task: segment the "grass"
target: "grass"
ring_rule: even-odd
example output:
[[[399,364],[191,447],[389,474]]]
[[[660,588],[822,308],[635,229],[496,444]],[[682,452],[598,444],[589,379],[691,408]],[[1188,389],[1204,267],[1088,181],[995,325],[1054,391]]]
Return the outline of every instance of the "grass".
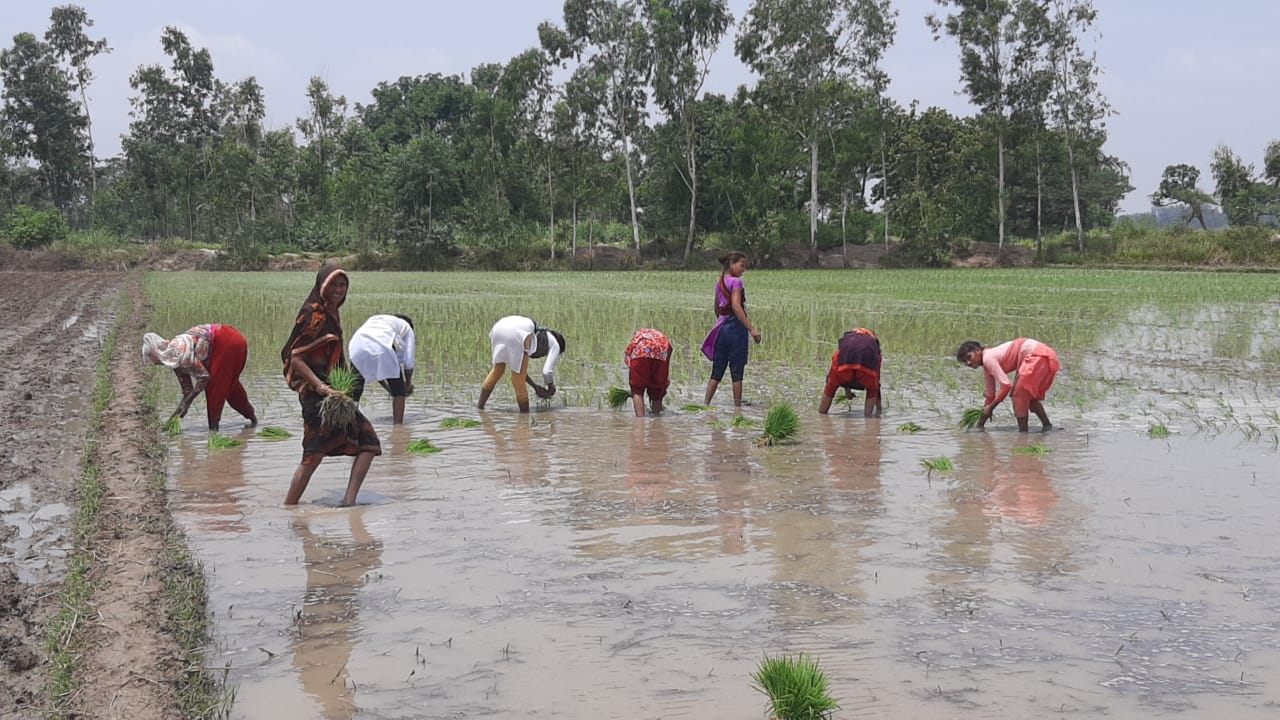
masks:
[[[771,657],[765,656],[752,676],[755,688],[768,697],[767,714],[778,720],[819,720],[830,718],[839,705],[828,693],[829,680],[820,668],[816,660],[803,654],[794,657],[786,656]]]
[[[442,449],[433,445],[429,439],[423,438],[410,441],[406,446],[406,452],[419,455],[434,454],[442,451]]]
[[[921,465],[930,473],[935,472],[949,472],[953,471],[955,467],[953,461],[948,457],[943,456],[921,459]]]
[[[292,437],[292,434],[283,428],[275,426],[265,426],[257,432],[258,437],[272,441],[288,439]]]
[[[630,390],[617,387],[610,387],[606,393],[606,399],[608,404],[611,408],[616,410],[622,408],[631,398]]]
[[[798,415],[792,406],[784,402],[773,406],[766,415],[764,426],[764,433],[760,439],[759,444],[763,446],[780,444],[790,441],[799,431],[800,425]]]
[[[1039,455],[1048,454],[1053,451],[1042,444],[1037,443],[1032,445],[1015,448],[1012,452],[1017,455]]]
[[[239,448],[243,446],[244,442],[238,439],[229,437],[217,432],[212,432],[208,438],[208,444],[210,448],[215,450]]]
[[[173,417],[166,421],[162,428],[167,435],[174,436],[181,434],[182,430],[180,418]]]
[[[461,429],[474,428],[483,426],[480,420],[451,417],[443,419],[440,423],[440,428],[444,430]]]
[[[971,429],[976,427],[981,418],[983,410],[979,408],[967,408],[964,412],[960,421],[959,426],[964,429]]]
[[[913,422],[907,422],[898,426],[897,432],[901,434],[914,434],[920,432],[925,428]]]
[[[1172,434],[1168,427],[1162,424],[1154,424],[1149,427],[1148,431],[1149,437],[1160,439],[1167,438]]]

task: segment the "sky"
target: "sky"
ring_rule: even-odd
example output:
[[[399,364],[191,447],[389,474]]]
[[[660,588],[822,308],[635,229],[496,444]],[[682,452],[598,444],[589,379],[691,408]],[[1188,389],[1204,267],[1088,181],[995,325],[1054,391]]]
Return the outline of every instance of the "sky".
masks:
[[[465,74],[481,63],[502,62],[537,44],[537,25],[546,20],[562,24],[562,0],[367,0],[356,2],[276,0],[66,0],[83,6],[95,22],[89,37],[107,39],[113,51],[92,61],[96,78],[89,94],[98,156],[116,155],[129,123],[129,77],[140,64],[168,64],[159,43],[163,27],[173,25],[184,31],[195,46],[209,48],[217,77],[230,83],[254,75],[266,92],[268,127],[284,127],[307,113],[305,89],[310,77],[319,75],[352,104],[367,103],[377,82],[426,73]],[[1191,163],[1202,170],[1201,188],[1213,191],[1209,162],[1214,148],[1222,143],[1260,170],[1266,143],[1280,138],[1280,45],[1274,39],[1280,20],[1278,0],[1094,0],[1099,13],[1093,45],[1104,73],[1100,85],[1115,113],[1107,122],[1109,137],[1105,150],[1128,164],[1135,190],[1122,201],[1122,212],[1144,212],[1167,164]],[[957,46],[947,37],[934,41],[923,17],[940,9],[934,0],[893,0],[899,14],[897,39],[883,63],[892,79],[888,93],[905,106],[914,100],[964,115],[974,111],[961,92]],[[44,34],[54,1],[0,0],[0,38],[7,47],[16,32]],[[754,79],[733,55],[733,29],[717,53],[706,90],[728,94]],[[752,0],[728,0],[735,18],[746,16]]]

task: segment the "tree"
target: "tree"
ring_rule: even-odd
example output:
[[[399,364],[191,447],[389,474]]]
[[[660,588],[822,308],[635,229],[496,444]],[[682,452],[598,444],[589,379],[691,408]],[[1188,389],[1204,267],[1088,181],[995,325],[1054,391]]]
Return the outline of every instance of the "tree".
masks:
[[[1187,208],[1185,219],[1188,225],[1193,219],[1199,222],[1203,230],[1207,228],[1203,212],[1203,205],[1213,203],[1214,199],[1197,187],[1200,174],[1199,169],[1189,164],[1168,165],[1164,170],[1159,188],[1150,197],[1152,204],[1159,208],[1174,205],[1181,205]]]
[[[865,84],[880,88],[887,80],[878,67],[883,54],[892,43],[896,31],[895,14],[887,0],[755,0],[734,46],[739,58],[761,77],[758,88],[767,107],[787,121],[809,150],[809,201],[811,254],[817,255],[819,148],[829,129],[831,93],[840,84]]]
[[[87,89],[94,77],[88,61],[100,54],[109,53],[111,49],[105,39],[91,40],[84,30],[94,25],[93,21],[82,7],[75,5],[55,6],[51,13],[50,26],[45,34],[45,39],[58,57],[72,69],[73,87],[79,93],[85,120],[91,194],[90,199],[91,204],[97,190],[96,163]]]
[[[1276,140],[1269,143],[1265,151],[1263,176],[1271,183],[1274,188],[1280,189],[1280,140]]]
[[[997,141],[997,195],[999,247],[1004,247],[1006,216],[1005,163],[1005,138],[1010,102],[1010,80],[1018,54],[1016,44],[1020,34],[1019,4],[1026,0],[935,0],[939,6],[955,8],[944,20],[932,14],[925,19],[937,40],[944,31],[956,40],[961,52],[961,78],[970,100],[979,108],[993,126]]]
[[[14,35],[13,46],[0,52],[0,81],[3,85],[3,107],[0,114],[5,139],[15,157],[36,161],[50,202],[65,215],[77,199],[79,185],[84,175],[85,143],[83,131],[87,122],[82,110],[71,97],[72,84],[58,65],[54,47],[25,32]]]
[[[697,221],[698,193],[697,114],[694,107],[710,69],[710,61],[733,18],[724,0],[650,0],[646,14],[654,47],[654,75],[653,86],[656,101],[670,120],[678,123],[683,133],[683,154],[680,175],[689,193],[688,225],[683,260],[686,264],[693,247]]]
[[[640,237],[632,139],[645,118],[646,90],[652,68],[652,48],[646,27],[638,15],[640,4],[637,0],[565,0],[563,11],[565,23],[563,33],[543,33],[544,49],[561,59],[576,58],[580,63],[574,74],[581,88],[592,90],[601,109],[600,120],[611,139],[619,145],[625,169],[633,238],[636,250],[640,248]]]
[[[1216,184],[1215,195],[1229,223],[1234,226],[1252,225],[1257,223],[1259,209],[1256,203],[1257,198],[1254,192],[1255,183],[1253,166],[1245,163],[1225,145],[1218,145],[1213,152],[1210,168]]]

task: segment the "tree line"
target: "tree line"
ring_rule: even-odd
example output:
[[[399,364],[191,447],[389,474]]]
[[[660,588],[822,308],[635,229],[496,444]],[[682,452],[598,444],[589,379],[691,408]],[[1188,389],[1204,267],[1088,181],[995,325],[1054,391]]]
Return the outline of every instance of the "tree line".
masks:
[[[161,35],[166,63],[140,66],[130,77],[131,121],[116,157],[96,158],[88,98],[94,58],[111,50],[107,40],[91,38],[93,20],[77,5],[54,7],[45,33],[20,32],[1,53],[0,215],[48,210],[71,227],[99,229],[122,237],[219,243],[245,257],[283,248],[392,252],[404,267],[429,267],[459,253],[496,257],[520,252],[554,259],[584,244],[652,245],[683,259],[717,236],[766,260],[784,246],[802,244],[810,253],[847,244],[893,243],[925,261],[958,240],[1036,239],[1068,231],[1082,250],[1087,230],[1108,226],[1129,186],[1125,163],[1105,152],[1108,105],[1097,84],[1101,69],[1091,48],[1098,18],[1091,0],[937,0],[939,10],[925,19],[937,39],[956,44],[958,78],[977,112],[968,117],[890,99],[882,58],[895,39],[899,16],[889,0],[756,0],[736,26],[725,0],[565,0],[562,21],[538,26],[538,43],[503,62],[479,65],[466,75],[427,73],[378,83],[367,104],[349,102],[316,76],[307,84],[308,114],[287,127],[266,128],[264,91],[254,78],[219,79],[210,53],[172,26]],[[1267,181],[1224,149],[1219,189],[1233,222],[1267,218]],[[729,95],[703,92],[715,52],[731,50],[759,79]],[[1186,193],[1166,199],[1195,207]]]

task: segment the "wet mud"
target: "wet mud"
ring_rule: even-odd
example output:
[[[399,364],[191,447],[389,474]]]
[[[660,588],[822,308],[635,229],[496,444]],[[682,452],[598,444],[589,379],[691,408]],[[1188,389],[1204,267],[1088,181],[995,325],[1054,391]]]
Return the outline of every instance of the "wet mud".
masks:
[[[230,426],[224,432],[248,441],[240,450],[211,450],[194,426],[175,439],[169,459],[173,512],[208,571],[217,640],[209,659],[238,688],[233,717],[426,718],[547,716],[567,718],[760,717],[765,698],[751,688],[750,673],[764,654],[809,653],[827,670],[843,717],[1045,718],[1072,715],[1280,717],[1280,561],[1274,551],[1274,518],[1280,502],[1275,445],[1248,433],[1181,431],[1157,440],[1115,411],[1100,425],[1048,404],[1060,427],[1048,433],[1011,433],[1006,416],[987,432],[963,432],[937,419],[915,435],[896,430],[910,416],[891,406],[884,420],[804,413],[797,443],[757,448],[758,429],[732,427],[727,409],[638,419],[625,412],[558,406],[521,417],[497,400],[483,413],[466,404],[412,402],[405,426],[391,427],[389,400],[375,389],[364,404],[384,443],[355,509],[338,508],[350,460],[326,459],[298,508],[280,504],[300,453],[297,403],[268,375],[249,384],[264,424],[285,427],[296,437],[274,443]],[[405,454],[406,443],[426,436],[443,451],[426,457]],[[927,472],[920,462],[941,455],[955,461],[951,473]],[[450,417],[479,419],[481,427],[443,431],[439,422]],[[752,405],[745,414],[760,421],[766,408]]]

